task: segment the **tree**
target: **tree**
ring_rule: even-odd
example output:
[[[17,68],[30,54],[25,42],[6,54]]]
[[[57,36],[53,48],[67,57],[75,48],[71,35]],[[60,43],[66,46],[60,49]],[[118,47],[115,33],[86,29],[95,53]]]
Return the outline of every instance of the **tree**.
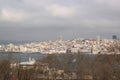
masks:
[[[9,80],[10,78],[11,70],[10,66],[10,62],[6,60],[2,60],[1,62],[0,60],[0,80]]]

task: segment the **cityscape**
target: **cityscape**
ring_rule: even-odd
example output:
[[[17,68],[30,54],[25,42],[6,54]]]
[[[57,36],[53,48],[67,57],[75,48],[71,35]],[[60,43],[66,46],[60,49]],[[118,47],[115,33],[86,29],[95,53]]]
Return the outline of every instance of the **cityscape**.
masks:
[[[11,43],[6,45],[0,45],[0,53],[1,58],[3,57],[6,58],[2,60],[2,58],[0,61],[0,75],[2,75],[0,78],[4,80],[6,77],[5,71],[7,74],[8,72],[7,76],[10,76],[6,78],[9,80],[56,80],[104,80],[104,78],[108,80],[119,80],[120,78],[120,40],[115,36],[112,37],[112,39],[101,39],[99,36],[95,39],[90,39],[80,38],[69,40],[63,40],[61,39],[54,41],[35,42],[20,44],[16,44],[16,45]],[[25,61],[19,61],[19,59],[14,55],[19,55],[19,54],[24,56],[18,56],[23,58],[19,58],[21,59],[26,57],[29,56],[29,59]],[[32,56],[29,55],[45,55],[42,58],[38,57],[40,58],[36,59]],[[1,55],[6,55],[4,54],[8,54],[9,55],[5,57]]]
[[[0,80],[120,80],[120,0],[0,0]]]
[[[42,42],[35,42],[27,43],[16,45],[15,45],[11,43],[7,45],[0,45],[0,51],[3,52],[1,51],[6,52],[15,52],[30,53],[35,53],[50,54],[57,54],[72,53],[82,53],[97,54],[102,53],[111,54],[113,54],[109,52],[110,48],[111,47],[115,45],[116,44],[118,44],[119,48],[120,46],[118,43],[120,43],[120,41],[113,36],[113,39],[100,39],[100,37],[98,37],[95,39],[88,39],[80,38],[69,40],[64,40],[60,39],[55,41],[49,41],[51,40],[44,42],[46,41]],[[118,54],[120,54],[119,52]]]

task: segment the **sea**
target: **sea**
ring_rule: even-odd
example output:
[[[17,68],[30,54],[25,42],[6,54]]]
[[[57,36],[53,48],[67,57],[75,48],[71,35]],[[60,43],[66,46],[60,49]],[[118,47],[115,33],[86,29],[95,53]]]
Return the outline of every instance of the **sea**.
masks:
[[[36,53],[26,53],[18,52],[20,53],[16,52],[0,52],[0,60],[2,60],[12,58],[12,59],[20,61],[20,62],[24,61],[28,61],[30,57],[31,58],[36,59],[36,60],[41,59],[47,56],[46,54]],[[11,43],[16,45],[21,44],[33,42],[34,41],[25,40],[27,41],[19,41],[5,40],[0,40],[0,45],[7,45]]]
[[[47,54],[35,53],[22,53],[18,52],[20,53],[16,52],[0,52],[0,60],[12,59],[13,60],[21,62],[28,61],[29,59],[29,58],[37,60],[39,60],[47,56]]]

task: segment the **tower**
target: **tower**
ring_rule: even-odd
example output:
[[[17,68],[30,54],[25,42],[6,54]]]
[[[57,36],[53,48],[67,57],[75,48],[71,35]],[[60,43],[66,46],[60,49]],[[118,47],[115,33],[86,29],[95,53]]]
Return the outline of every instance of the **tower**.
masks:
[[[116,37],[118,36],[114,35],[113,34],[112,39],[116,39],[115,40],[118,38]]]
[[[100,36],[97,36],[97,45],[99,48],[100,44]]]
[[[60,33],[59,38],[59,40],[62,41],[63,37]]]

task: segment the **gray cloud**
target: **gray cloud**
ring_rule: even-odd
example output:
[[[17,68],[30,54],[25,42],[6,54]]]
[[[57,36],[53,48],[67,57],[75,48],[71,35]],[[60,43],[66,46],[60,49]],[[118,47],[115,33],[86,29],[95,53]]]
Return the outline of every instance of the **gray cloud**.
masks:
[[[0,0],[0,39],[10,40],[10,39],[15,40],[26,40],[31,39],[35,40],[39,40],[56,39],[62,32],[62,34],[66,39],[70,39],[75,37],[95,37],[98,35],[100,35],[104,37],[109,37],[115,34],[119,36],[120,34],[120,4],[119,6],[120,1],[118,0],[10,0]]]

